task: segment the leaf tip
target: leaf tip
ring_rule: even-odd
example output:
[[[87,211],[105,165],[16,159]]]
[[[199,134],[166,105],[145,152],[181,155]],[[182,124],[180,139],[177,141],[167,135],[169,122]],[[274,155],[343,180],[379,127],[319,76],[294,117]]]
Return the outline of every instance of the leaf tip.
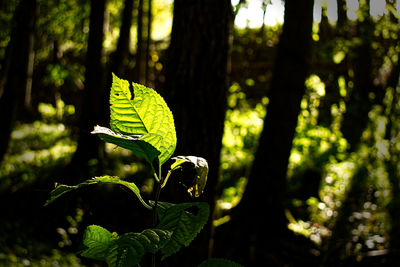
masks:
[[[98,134],[100,129],[102,128],[104,128],[98,125],[94,126],[94,128],[92,132],[91,130],[91,134]]]

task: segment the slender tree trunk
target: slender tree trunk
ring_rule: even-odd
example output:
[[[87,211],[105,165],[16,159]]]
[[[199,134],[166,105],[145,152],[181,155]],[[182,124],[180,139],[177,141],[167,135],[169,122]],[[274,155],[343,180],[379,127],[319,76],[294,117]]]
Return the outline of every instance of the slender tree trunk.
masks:
[[[206,189],[201,199],[208,202],[213,213],[215,205],[216,189],[219,178],[219,164],[226,107],[227,87],[227,68],[230,31],[233,21],[231,4],[229,0],[215,1],[210,0],[198,1],[176,0],[174,4],[174,13],[171,39],[166,66],[166,79],[163,92],[174,115],[178,140],[176,152],[177,155],[193,155],[205,158],[209,164],[209,174]],[[203,260],[208,254],[209,245],[208,244],[212,230],[212,218],[208,225],[196,239],[189,252],[184,252],[180,255],[184,263],[179,265],[190,266]]]
[[[387,108],[388,112],[387,116],[388,120],[385,133],[385,139],[389,141],[389,157],[384,160],[389,181],[391,185],[392,194],[392,198],[388,206],[388,210],[391,221],[391,228],[389,233],[390,239],[390,257],[394,264],[399,265],[400,261],[398,256],[400,252],[400,212],[399,214],[400,206],[400,180],[398,164],[400,157],[400,150],[395,146],[399,139],[399,133],[400,127],[399,123],[400,113],[399,107],[400,95],[399,79],[400,71],[400,64],[398,61],[393,68],[390,76],[388,79],[387,85],[392,93],[392,99]]]
[[[83,172],[87,171],[89,160],[94,159],[100,160],[103,149],[103,142],[100,142],[100,139],[90,134],[96,124],[102,124],[103,120],[103,110],[104,112],[103,100],[105,96],[104,89],[103,67],[101,62],[102,52],[102,45],[104,33],[103,29],[104,25],[105,0],[91,0],[91,7],[89,31],[88,43],[86,59],[85,84],[83,99],[80,109],[79,135],[78,146],[71,163],[71,168],[79,168],[79,172]],[[75,177],[72,179],[79,179],[79,177]]]
[[[116,49],[112,56],[111,61],[111,71],[115,73],[118,76],[122,76],[124,73],[124,71],[129,54],[130,30],[132,25],[133,11],[133,6],[134,0],[125,0],[124,5],[120,30],[120,34],[118,40]],[[107,76],[111,76],[111,74],[107,73]]]
[[[130,31],[132,25],[133,13],[133,8],[134,0],[125,0],[124,3],[122,18],[120,30],[120,34],[118,40],[116,49],[110,56],[110,62],[108,66],[107,65],[107,70],[104,76],[106,77],[105,90],[104,88],[105,95],[103,99],[103,107],[109,107],[109,96],[110,90],[112,83],[112,77],[111,73],[115,74],[119,77],[124,77],[129,55]],[[110,115],[110,108],[105,108],[103,115],[104,121],[108,122]]]
[[[31,111],[32,107],[31,103],[32,95],[32,84],[33,80],[34,62],[35,55],[34,44],[34,32],[33,30],[30,34],[29,39],[29,52],[27,68],[27,79],[25,91],[24,106],[25,110],[30,111]]]
[[[149,70],[150,50],[151,36],[152,16],[152,0],[148,0],[148,4],[147,25],[147,30],[146,47],[146,51],[145,56],[146,54],[145,65],[145,83],[148,84],[149,82]]]
[[[2,71],[6,71],[5,76],[4,88],[0,97],[0,122],[2,129],[0,132],[0,162],[7,151],[11,132],[14,126],[17,114],[22,106],[23,107],[27,84],[28,77],[30,52],[32,47],[33,38],[31,38],[34,29],[36,4],[36,0],[26,0],[20,2],[15,12],[14,23],[9,44],[7,48],[7,54],[5,57],[8,64]]]
[[[238,244],[230,256],[240,262],[255,266],[261,263],[266,266],[279,266],[290,261],[290,257],[282,256],[286,251],[282,244],[288,236],[287,222],[284,211],[285,207],[286,181],[287,167],[300,109],[300,103],[305,91],[305,80],[308,73],[309,57],[311,45],[311,33],[313,17],[313,0],[302,1],[288,0],[285,3],[285,18],[276,58],[273,77],[271,83],[271,89],[264,126],[249,178],[247,187],[242,200],[232,215],[231,225],[227,225],[230,235],[226,237],[225,242]]]
[[[338,22],[335,28],[329,22],[327,16],[323,15],[319,27],[319,36],[320,38],[317,44],[318,48],[315,49],[321,49],[327,54],[323,58],[319,58],[319,61],[324,62],[321,64],[326,64],[327,68],[322,68],[322,72],[317,73],[326,85],[325,94],[320,101],[318,119],[318,124],[329,128],[333,122],[333,118],[331,112],[331,108],[333,104],[338,104],[342,98],[340,94],[340,89],[338,85],[338,80],[341,75],[345,75],[344,71],[341,71],[342,67],[333,71],[335,65],[339,67],[332,61],[335,51],[335,46],[328,44],[333,42],[334,38],[342,33],[343,21],[339,24]],[[338,14],[340,15],[343,9],[343,6],[339,12],[340,4],[338,0]],[[344,65],[343,61],[340,65]],[[344,18],[340,18],[342,21]]]
[[[135,70],[135,82],[142,83],[143,83],[143,73],[142,75],[143,70],[142,65],[144,51],[143,53],[143,10],[144,12],[143,7],[144,0],[139,0],[138,8],[137,27],[137,37],[136,58],[136,62],[134,72]]]
[[[392,192],[392,198],[389,205],[388,210],[390,216],[391,222],[391,228],[389,233],[390,241],[390,256],[393,263],[400,264],[400,261],[398,256],[400,252],[400,212],[399,214],[400,206],[400,180],[398,164],[399,160],[399,150],[395,148],[395,140],[398,139],[398,133],[399,127],[396,127],[395,122],[399,123],[398,122],[399,115],[398,117],[399,111],[395,109],[399,106],[395,104],[399,102],[399,93],[397,85],[393,90],[393,97],[391,110],[391,114],[388,115],[389,121],[386,128],[386,134],[390,144],[389,149],[390,157],[384,161],[385,163]],[[397,128],[397,132],[395,129]]]
[[[349,99],[346,104],[346,112],[343,117],[341,130],[344,136],[347,140],[350,146],[350,151],[355,151],[359,143],[360,143],[362,134],[366,127],[369,120],[368,114],[372,107],[372,102],[369,98],[369,94],[375,91],[375,87],[372,78],[372,43],[374,26],[368,17],[363,22],[358,25],[358,34],[362,41],[361,45],[354,48],[353,68],[354,74],[354,88],[351,90]]]
[[[347,20],[346,8],[346,4],[345,0],[337,0],[338,16],[337,24],[337,28],[342,32],[344,30],[344,26]]]

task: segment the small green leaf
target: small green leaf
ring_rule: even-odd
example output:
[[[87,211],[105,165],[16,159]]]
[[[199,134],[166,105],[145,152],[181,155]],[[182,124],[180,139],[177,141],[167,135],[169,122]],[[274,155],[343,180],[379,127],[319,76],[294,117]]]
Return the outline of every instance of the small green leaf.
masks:
[[[56,184],[56,188],[50,192],[50,199],[48,199],[44,205],[45,206],[49,205],[61,196],[70,191],[75,190],[83,186],[94,184],[98,183],[97,182],[97,181],[91,179],[74,186],[70,186],[62,184]]]
[[[153,208],[147,204],[143,199],[140,194],[140,190],[139,189],[133,182],[129,182],[122,180],[119,178],[115,176],[99,176],[86,181],[75,186],[71,186],[60,184],[62,185],[57,185],[57,186],[50,194],[50,198],[45,204],[46,207],[48,205],[58,198],[64,194],[70,191],[80,188],[80,187],[90,185],[102,183],[107,183],[123,185],[129,189],[137,196],[140,201],[146,208],[151,209]]]
[[[85,247],[80,253],[82,256],[93,259],[100,260],[104,260],[108,250],[111,241],[114,236],[109,231],[102,227],[95,225],[91,225],[86,228],[83,238],[83,246]]]
[[[163,255],[162,260],[178,251],[182,245],[187,246],[190,244],[207,222],[209,214],[209,208],[208,204],[203,202],[174,204],[169,203],[159,202],[157,209],[160,222],[157,228],[170,231],[172,232],[171,238],[161,250]],[[197,209],[195,213],[190,212],[192,209]]]
[[[100,131],[95,131],[92,133],[102,134],[101,138],[107,141],[119,145],[121,143],[126,147],[139,155],[137,156],[152,155],[145,157],[152,165],[152,157],[156,154],[153,149],[158,151],[158,155],[159,163],[162,164],[170,158],[174,151],[176,146],[176,135],[173,117],[170,110],[162,97],[152,89],[136,83],[132,83],[133,87],[134,98],[132,101],[132,96],[130,91],[128,82],[119,78],[113,74],[113,82],[110,95],[110,125],[113,132],[108,132],[103,129]],[[139,140],[151,145],[146,148]],[[135,146],[126,144],[126,142],[139,143]],[[116,134],[122,134],[117,137]]]
[[[218,258],[210,258],[201,263],[198,267],[221,267],[219,266],[228,267],[243,267],[243,266],[239,264],[229,260]]]

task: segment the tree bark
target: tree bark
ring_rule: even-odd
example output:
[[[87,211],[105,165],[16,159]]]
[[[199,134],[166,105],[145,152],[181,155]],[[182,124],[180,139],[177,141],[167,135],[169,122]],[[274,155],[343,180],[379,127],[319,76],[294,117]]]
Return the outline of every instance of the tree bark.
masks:
[[[151,37],[152,13],[152,0],[148,0],[147,25],[147,36],[146,40],[145,67],[145,82],[148,86],[149,80],[149,70],[150,50]]]
[[[89,160],[94,159],[98,160],[102,157],[102,153],[104,146],[100,139],[90,134],[96,124],[103,124],[103,113],[105,109],[103,105],[103,100],[105,96],[104,88],[103,67],[101,61],[103,47],[102,46],[104,34],[103,30],[104,24],[105,0],[91,0],[91,7],[89,31],[87,53],[85,67],[86,65],[83,99],[79,113],[80,117],[79,126],[79,133],[78,146],[71,162],[71,167],[84,173],[87,171]],[[78,177],[73,177],[73,179],[78,179]],[[80,180],[74,180],[78,182]]]
[[[364,21],[358,24],[358,36],[361,38],[362,42],[359,46],[354,46],[353,53],[354,56],[352,60],[353,64],[354,78],[354,86],[350,93],[349,99],[346,103],[346,111],[343,117],[341,129],[343,135],[347,140],[350,146],[350,151],[355,151],[359,143],[360,143],[362,134],[366,127],[369,120],[368,114],[372,107],[372,102],[369,98],[369,94],[375,91],[375,87],[372,78],[372,39],[374,35],[374,26],[367,16]]]
[[[391,90],[392,94],[392,98],[390,103],[387,103],[386,110],[390,111],[387,113],[388,120],[385,132],[385,139],[389,141],[389,157],[384,160],[388,177],[391,187],[392,195],[388,209],[391,222],[391,226],[389,234],[390,238],[390,251],[389,255],[394,264],[400,265],[400,261],[398,256],[400,251],[400,212],[399,214],[400,206],[400,180],[398,164],[400,152],[396,147],[396,138],[398,141],[400,127],[399,123],[400,112],[398,104],[400,99],[399,81],[400,69],[400,64],[398,61],[393,67],[391,74],[388,78],[387,84],[388,90]],[[399,52],[398,56],[400,56]]]
[[[112,73],[116,74],[119,77],[124,78],[126,68],[129,56],[130,30],[132,25],[133,13],[133,8],[134,0],[125,0],[124,3],[122,18],[120,30],[120,34],[118,40],[116,49],[110,56],[110,61],[106,69],[107,69],[105,74],[106,80],[104,91],[105,95],[103,99],[103,106],[105,107],[103,115],[104,121],[108,123],[110,116],[109,103],[109,99],[110,91],[112,84]]]
[[[399,150],[395,148],[395,140],[398,139],[399,126],[395,123],[399,121],[399,112],[396,108],[396,105],[399,101],[399,91],[397,85],[392,90],[393,94],[393,98],[390,109],[391,113],[387,115],[389,120],[386,127],[387,140],[389,141],[389,157],[384,161],[388,175],[389,181],[391,186],[392,196],[390,203],[388,206],[388,211],[391,222],[391,226],[389,234],[390,240],[390,252],[389,256],[395,265],[399,265],[400,261],[398,256],[400,251],[400,212],[399,214],[400,206],[400,180],[398,164],[399,160]]]
[[[2,160],[8,149],[8,145],[10,140],[10,135],[14,126],[17,114],[20,108],[24,106],[25,92],[27,86],[30,51],[32,47],[34,26],[35,20],[36,0],[26,0],[20,2],[15,12],[14,19],[14,24],[11,35],[11,38],[7,48],[7,54],[5,57],[5,62],[9,64],[2,70],[7,72],[5,75],[6,79],[4,83],[4,87],[1,91],[0,102],[0,122],[2,126],[2,130],[0,132],[0,161]]]
[[[132,24],[133,13],[132,15],[134,0],[125,0],[124,5],[120,30],[120,34],[118,40],[116,49],[112,56],[111,61],[111,71],[115,73],[116,75],[120,77],[124,74],[124,70],[129,54],[130,31]],[[110,72],[106,75],[111,77]]]
[[[305,80],[308,73],[309,57],[311,45],[311,33],[313,18],[313,0],[302,1],[286,0],[285,5],[284,24],[278,48],[274,69],[266,116],[258,147],[249,177],[248,184],[241,202],[233,213],[228,232],[236,241],[227,238],[228,242],[235,242],[237,246],[230,256],[239,262],[251,266],[256,266],[261,262],[266,265],[280,266],[290,261],[290,257],[281,255],[286,251],[282,243],[288,235],[287,222],[285,214],[286,177],[289,158],[300,109],[300,103],[305,91]]]
[[[206,188],[201,200],[209,202],[212,216],[215,207],[216,189],[219,178],[219,165],[227,97],[227,68],[230,30],[233,22],[232,9],[230,0],[215,1],[209,0],[201,1],[175,0],[174,5],[174,13],[171,39],[166,66],[166,78],[164,86],[164,92],[167,102],[173,113],[175,122],[178,141],[175,155],[193,155],[205,158],[209,164],[209,174]],[[203,229],[189,253],[185,252],[181,254],[187,264],[179,264],[183,266],[191,266],[202,261],[207,257],[209,248],[208,244],[212,230],[212,218],[208,225]]]
[[[143,71],[142,64],[144,51],[143,50],[143,13],[143,4],[144,0],[139,0],[138,8],[137,27],[137,36],[136,57],[136,61],[134,70],[135,74],[135,82],[137,82],[143,84]]]

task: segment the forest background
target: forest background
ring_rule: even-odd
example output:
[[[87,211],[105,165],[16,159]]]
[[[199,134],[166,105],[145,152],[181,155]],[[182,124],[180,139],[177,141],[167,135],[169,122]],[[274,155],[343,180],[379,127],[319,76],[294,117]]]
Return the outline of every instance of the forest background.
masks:
[[[210,256],[230,259],[247,266],[376,266],[400,264],[400,190],[399,164],[400,142],[399,61],[400,1],[392,0],[288,0],[284,1],[252,0],[189,1],[137,0],[9,0],[0,2],[0,213],[0,264],[20,266],[102,266],[101,263],[76,256],[86,225],[98,224],[118,233],[142,230],[150,225],[148,212],[126,192],[115,186],[102,186],[81,190],[62,198],[49,207],[42,207],[56,183],[75,184],[95,175],[117,175],[137,184],[146,198],[151,198],[153,190],[151,171],[142,159],[136,158],[126,150],[102,142],[90,132],[96,124],[109,124],[108,98],[112,72],[123,78],[156,89],[165,99],[174,114],[178,143],[176,154],[201,156],[208,160],[210,168],[206,190],[200,198],[191,200],[180,182],[185,173],[173,177],[162,199],[172,202],[207,201],[212,212],[207,226],[190,246],[164,262],[165,266],[195,266]]]

